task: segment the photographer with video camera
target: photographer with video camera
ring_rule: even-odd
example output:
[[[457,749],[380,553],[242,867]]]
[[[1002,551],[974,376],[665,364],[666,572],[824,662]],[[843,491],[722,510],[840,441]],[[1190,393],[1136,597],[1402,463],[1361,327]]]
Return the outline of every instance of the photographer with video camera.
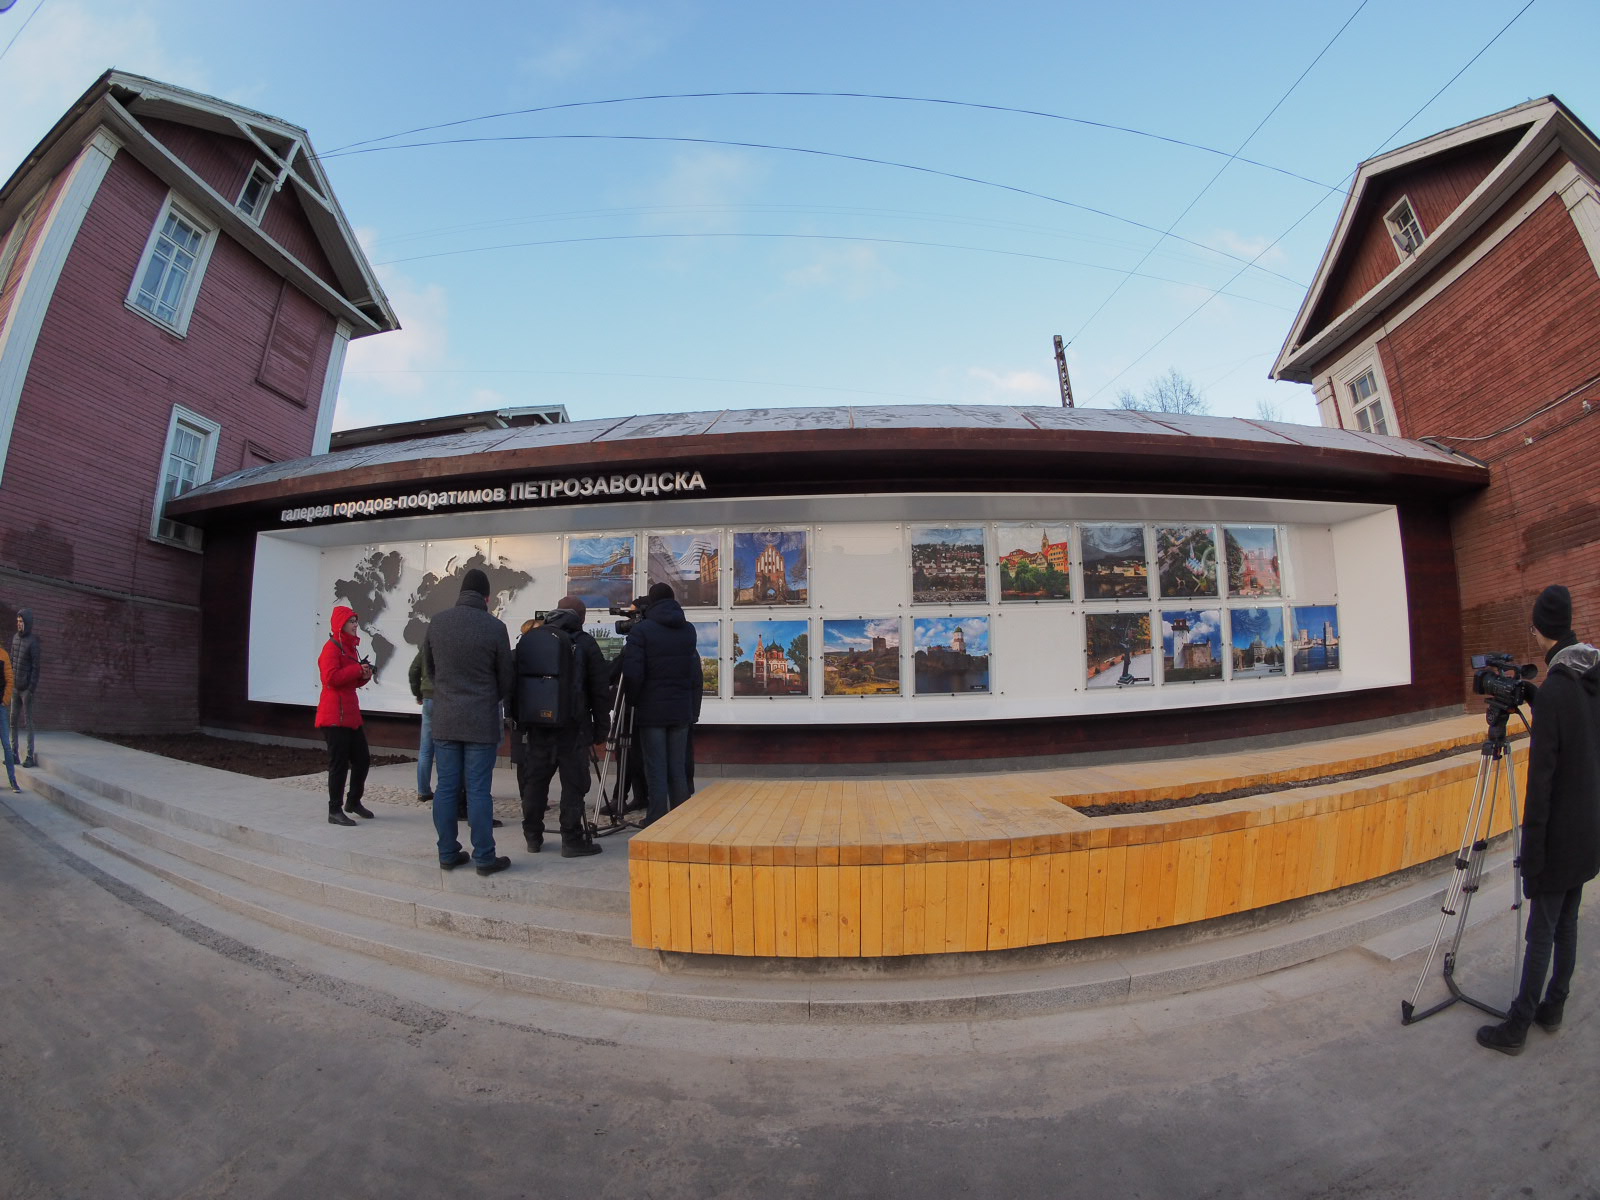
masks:
[[[513,654],[517,677],[513,695],[514,738],[520,741],[524,768],[519,773],[524,837],[529,853],[541,851],[551,780],[559,772],[561,782],[559,808],[562,857],[571,858],[599,854],[602,848],[592,840],[583,807],[591,784],[589,748],[606,744],[610,713],[607,663],[595,639],[582,628],[588,610],[582,599],[568,594],[539,624],[525,630]]]
[[[1511,1055],[1521,1054],[1531,1023],[1552,1034],[1560,1026],[1576,961],[1577,921],[1583,885],[1600,873],[1600,650],[1578,640],[1572,628],[1572,609],[1569,589],[1553,584],[1539,595],[1532,612],[1532,633],[1546,657],[1547,681],[1535,691],[1530,687],[1533,717],[1528,762],[1519,865],[1523,890],[1530,904],[1525,936],[1526,952],[1520,986],[1504,1023],[1480,1027],[1476,1038],[1481,1045]]]
[[[621,657],[624,677],[635,696],[635,717],[649,796],[647,818],[642,827],[654,823],[689,797],[690,733],[700,714],[702,695],[702,670],[695,633],[669,585],[657,582],[648,593],[648,607],[627,638]]]

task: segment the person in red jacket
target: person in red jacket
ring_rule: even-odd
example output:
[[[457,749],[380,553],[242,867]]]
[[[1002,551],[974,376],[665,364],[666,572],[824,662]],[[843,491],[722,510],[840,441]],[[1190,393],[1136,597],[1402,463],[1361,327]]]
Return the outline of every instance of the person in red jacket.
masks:
[[[370,819],[375,815],[361,804],[370,758],[357,691],[373,678],[373,667],[359,657],[358,619],[351,607],[335,606],[331,618],[331,633],[318,658],[322,688],[315,724],[322,731],[330,752],[328,783],[330,825],[355,826],[346,813]],[[348,799],[344,796],[347,776],[349,783]]]

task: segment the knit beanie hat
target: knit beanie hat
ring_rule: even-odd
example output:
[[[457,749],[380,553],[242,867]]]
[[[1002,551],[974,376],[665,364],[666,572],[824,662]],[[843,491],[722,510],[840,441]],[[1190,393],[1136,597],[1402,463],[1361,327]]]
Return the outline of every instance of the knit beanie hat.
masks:
[[[1572,630],[1572,609],[1570,591],[1563,585],[1550,585],[1542,591],[1535,602],[1532,613],[1532,623],[1541,635],[1557,641]]]
[[[572,611],[578,616],[580,623],[585,620],[587,611],[586,604],[578,597],[571,595],[565,595],[558,601],[557,608]]]
[[[480,569],[474,568],[467,571],[462,578],[461,592],[473,591],[486,598],[491,590],[486,573]]]
[[[651,586],[647,594],[648,600],[652,603],[663,599],[675,600],[675,593],[671,586],[664,582],[657,582]]]

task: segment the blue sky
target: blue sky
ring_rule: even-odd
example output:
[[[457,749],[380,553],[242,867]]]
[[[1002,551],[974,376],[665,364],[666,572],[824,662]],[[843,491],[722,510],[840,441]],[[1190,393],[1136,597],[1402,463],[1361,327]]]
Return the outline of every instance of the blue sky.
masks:
[[[1317,5],[1254,3],[1112,5],[1055,3],[749,5],[716,0],[471,5],[459,14],[419,2],[221,5],[182,0],[20,0],[0,17],[1,171],[8,173],[73,99],[110,65],[224,97],[306,126],[406,328],[353,346],[335,424],[341,427],[507,405],[563,403],[575,419],[698,409],[892,403],[1058,403],[1050,337],[1065,336],[1078,403],[1099,407],[1176,366],[1222,415],[1254,416],[1264,401],[1290,420],[1315,420],[1308,389],[1264,378],[1326,243],[1348,173],[1371,154],[1553,91],[1592,125],[1600,124],[1600,83],[1592,66],[1600,9],[1591,1],[1508,0],[1349,0]],[[650,95],[748,91],[873,93],[1036,110],[1076,121],[944,104],[815,96],[724,96],[594,105],[481,121],[371,145],[476,137],[541,138],[335,154],[347,145],[485,113]]]

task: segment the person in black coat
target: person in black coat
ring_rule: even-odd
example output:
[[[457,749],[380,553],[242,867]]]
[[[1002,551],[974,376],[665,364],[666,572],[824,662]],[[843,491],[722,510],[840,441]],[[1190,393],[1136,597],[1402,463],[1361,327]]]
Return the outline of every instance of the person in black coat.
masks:
[[[1558,584],[1542,591],[1533,610],[1533,633],[1547,660],[1547,678],[1534,697],[1519,864],[1524,892],[1529,901],[1524,968],[1518,992],[1503,1023],[1479,1028],[1478,1043],[1507,1054],[1521,1054],[1530,1023],[1552,1033],[1561,1025],[1576,960],[1577,923],[1583,885],[1600,874],[1600,650],[1579,641],[1573,631],[1570,593]]]
[[[524,835],[529,853],[541,851],[551,779],[560,772],[559,820],[563,857],[580,857],[600,853],[602,848],[589,837],[584,818],[584,803],[591,784],[589,746],[605,746],[609,722],[609,668],[596,641],[582,628],[587,609],[581,598],[562,596],[557,608],[546,615],[543,626],[560,631],[570,639],[574,670],[570,682],[572,702],[566,726],[549,726],[527,723],[525,714],[516,714],[515,740],[520,743],[524,769],[519,773]],[[535,629],[524,632],[523,637],[549,637]]]
[[[669,586],[660,583],[651,591],[652,600],[629,635],[622,652],[623,676],[632,689],[637,737],[642,753],[649,799],[646,825],[653,823],[689,796],[687,764],[690,730],[699,719],[702,696],[702,673],[696,634]]]

